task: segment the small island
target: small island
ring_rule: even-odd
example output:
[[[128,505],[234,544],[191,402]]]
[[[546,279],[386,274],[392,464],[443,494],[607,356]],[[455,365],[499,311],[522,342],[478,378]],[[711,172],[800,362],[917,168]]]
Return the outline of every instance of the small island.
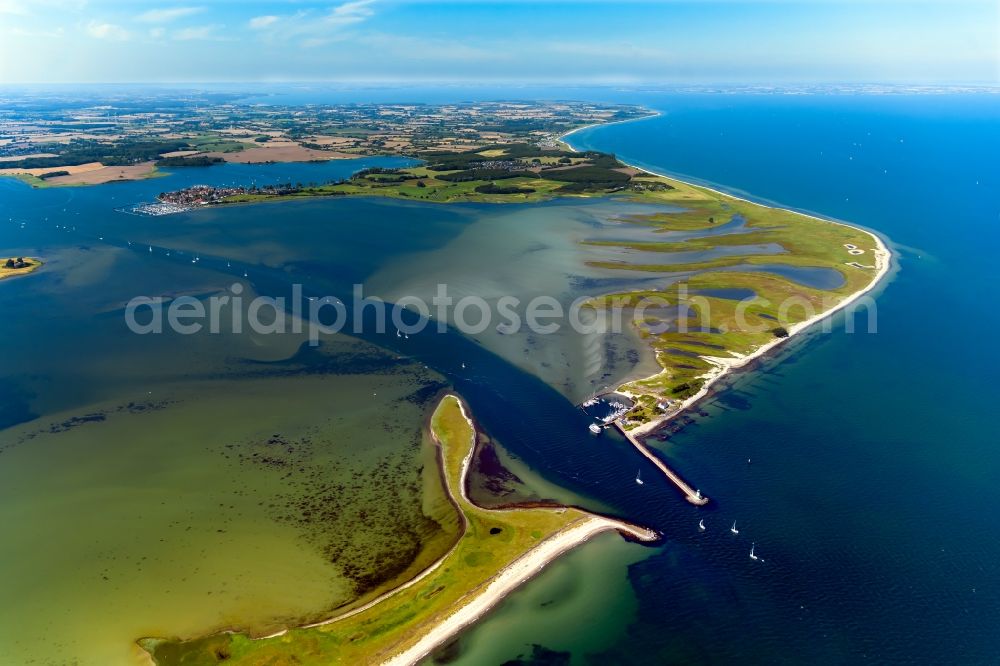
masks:
[[[598,198],[632,204],[607,220],[627,233],[578,241],[584,245],[609,250],[586,261],[597,272],[639,287],[608,286],[594,292],[586,305],[596,310],[621,310],[659,365],[656,374],[620,382],[616,390],[629,404],[614,420],[628,441],[676,484],[690,504],[703,507],[709,500],[668,467],[641,439],[702,399],[730,372],[749,363],[872,290],[890,268],[891,253],[874,233],[839,222],[762,204],[631,165],[606,152],[575,150],[562,139],[579,127],[646,117],[650,112],[636,107],[541,103],[520,105],[496,104],[411,108],[388,105],[359,109],[337,108],[294,119],[271,133],[284,111],[266,119],[238,109],[219,113],[231,129],[209,128],[209,120],[191,120],[192,130],[170,140],[98,139],[49,155],[10,154],[8,173],[24,173],[50,184],[70,184],[74,162],[94,158],[136,169],[163,167],[203,168],[223,162],[298,161],[377,154],[410,158],[404,167],[363,169],[342,180],[242,186],[198,185],[160,193],[154,201],[128,209],[142,215],[167,215],[201,208],[328,197],[384,197],[429,204],[522,204],[562,198]],[[442,478],[431,484],[440,536],[434,545],[344,603],[270,636],[249,635],[239,625],[210,627],[211,635],[145,638],[138,642],[156,664],[371,663],[414,663],[448,641],[549,562],[600,532],[615,530],[643,542],[658,538],[645,529],[569,507],[537,506],[490,511],[474,504],[466,493],[468,467],[477,442],[476,428],[458,396],[443,398],[431,417],[425,444],[435,448]],[[12,259],[6,274],[23,274],[37,268],[37,260]]]
[[[35,258],[11,257],[0,263],[0,280],[29,274],[35,271],[43,265],[41,260]]]

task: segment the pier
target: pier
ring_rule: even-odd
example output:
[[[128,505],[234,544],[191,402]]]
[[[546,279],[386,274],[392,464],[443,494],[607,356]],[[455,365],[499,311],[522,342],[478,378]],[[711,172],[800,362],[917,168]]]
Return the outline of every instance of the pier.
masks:
[[[685,482],[679,475],[670,468],[648,448],[635,437],[625,430],[619,420],[614,420],[614,425],[637,450],[661,470],[664,474],[681,492],[689,503],[698,506],[705,506],[710,500]]]

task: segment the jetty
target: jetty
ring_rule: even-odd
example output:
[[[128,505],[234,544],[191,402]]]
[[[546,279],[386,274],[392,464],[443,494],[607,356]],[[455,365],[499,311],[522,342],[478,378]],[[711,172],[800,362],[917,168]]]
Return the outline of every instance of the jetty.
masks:
[[[622,426],[619,420],[614,420],[614,425],[638,451],[660,469],[663,473],[681,492],[689,503],[698,506],[705,506],[710,500],[688,484],[648,448]]]

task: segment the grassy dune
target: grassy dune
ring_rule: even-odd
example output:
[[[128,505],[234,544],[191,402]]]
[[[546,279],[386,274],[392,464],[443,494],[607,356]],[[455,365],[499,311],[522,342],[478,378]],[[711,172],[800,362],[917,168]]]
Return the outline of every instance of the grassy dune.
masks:
[[[347,182],[310,188],[282,198],[324,195],[383,196],[444,203],[460,201],[523,203],[567,196],[616,198],[667,205],[681,210],[633,217],[628,221],[649,229],[655,241],[596,241],[591,244],[637,252],[620,260],[591,261],[594,268],[662,275],[664,285],[656,290],[607,295],[593,300],[594,307],[622,306],[631,312],[645,300],[653,299],[669,308],[685,307],[687,328],[657,329],[665,320],[640,314],[639,333],[654,350],[663,372],[620,388],[639,398],[640,407],[629,417],[634,427],[663,415],[662,402],[678,403],[698,393],[725,362],[745,356],[787,334],[790,329],[870,286],[879,274],[876,256],[883,251],[874,236],[864,230],[746,201],[712,190],[630,168],[609,155],[542,149],[522,143],[472,152],[434,154],[423,165],[389,172],[358,174]],[[780,274],[783,270],[826,268],[841,276],[842,283],[830,289],[815,289]],[[715,249],[728,250],[724,256],[680,264],[673,253],[696,253]],[[749,303],[718,294],[736,289],[755,296]],[[271,195],[244,195],[230,201],[252,201],[278,198]],[[704,232],[701,236],[678,241],[672,232]],[[730,222],[742,222],[720,234],[714,231]],[[507,161],[503,168],[495,168],[484,159]],[[492,193],[498,187],[517,193]]]
[[[753,353],[756,349],[786,335],[789,328],[831,308],[852,295],[867,288],[877,277],[876,255],[881,251],[875,238],[864,230],[815,218],[784,209],[768,207],[667,178],[649,175],[638,178],[638,182],[663,182],[672,186],[670,190],[629,195],[638,200],[682,206],[683,212],[650,214],[630,220],[663,235],[663,240],[644,242],[600,242],[595,244],[643,252],[641,261],[593,262],[594,267],[660,274],[670,278],[661,289],[607,295],[592,302],[595,307],[619,306],[636,315],[640,335],[650,344],[663,371],[652,377],[624,385],[622,389],[638,397],[640,406],[631,416],[633,426],[663,415],[657,404],[663,400],[678,401],[696,394],[718,366],[716,359],[728,360]],[[737,266],[775,266],[828,268],[842,275],[844,284],[828,290],[812,288],[772,272],[731,270]],[[693,263],[655,262],[655,254],[707,250],[723,247],[767,245],[780,245],[780,251],[768,254],[737,254]],[[656,315],[647,316],[635,307],[650,299],[667,307],[680,307],[687,317],[669,326]],[[744,220],[743,227],[715,235],[706,235],[684,240],[672,240],[672,232],[709,231],[734,220]],[[753,292],[752,300],[721,297],[719,290]],[[865,251],[861,254],[850,254],[849,247]]]

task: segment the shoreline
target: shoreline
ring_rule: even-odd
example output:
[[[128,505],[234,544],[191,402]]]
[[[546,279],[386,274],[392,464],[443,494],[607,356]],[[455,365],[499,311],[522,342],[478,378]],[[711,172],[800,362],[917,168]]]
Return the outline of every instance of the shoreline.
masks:
[[[661,535],[654,531],[628,522],[560,504],[532,507],[483,508],[474,503],[466,491],[467,479],[478,445],[478,429],[461,396],[448,390],[438,400],[434,411],[428,418],[428,432],[434,443],[447,497],[459,513],[463,527],[455,544],[443,555],[408,581],[351,610],[321,621],[287,627],[267,635],[252,637],[253,641],[278,638],[295,631],[320,627],[343,621],[368,610],[423,581],[448,561],[461,546],[464,539],[469,536],[470,522],[462,503],[482,512],[508,514],[529,509],[550,511],[557,514],[570,510],[581,513],[498,569],[492,576],[463,591],[450,608],[441,609],[443,617],[434,623],[413,643],[409,635],[398,639],[395,648],[388,648],[375,663],[397,666],[415,664],[487,614],[512,592],[562,555],[599,534],[615,530],[624,538],[644,543],[660,541]],[[433,416],[448,400],[454,400],[471,434],[471,440],[459,466],[457,478],[452,478],[446,458],[445,443],[433,429]],[[136,642],[149,664],[156,664],[153,651],[143,646],[144,641],[158,639],[140,638]],[[231,628],[215,632],[210,635],[239,634],[239,630]]]
[[[642,117],[606,122],[596,122],[581,126],[568,131],[555,137],[555,142],[563,144],[568,150],[575,152],[581,152],[564,140],[565,138],[581,131],[595,127],[602,127],[633,122],[637,122],[662,116],[663,112],[650,108],[651,114]],[[648,170],[629,164],[628,165],[646,172]]]
[[[555,533],[505,566],[486,583],[481,592],[442,620],[414,644],[382,662],[383,666],[401,666],[415,664],[487,614],[507,596],[565,553],[585,543],[598,534],[613,530],[642,542],[654,542],[660,537],[651,530],[626,522],[588,512],[588,517]],[[471,429],[473,441],[462,463],[459,483],[462,499],[475,506],[466,493],[467,474],[477,447],[476,437],[478,430],[463,401],[457,394],[449,392],[442,399],[454,398],[458,402],[461,413]],[[518,511],[518,507],[507,509],[489,509],[489,511]],[[558,510],[566,508],[561,505],[553,505],[551,509]],[[432,436],[440,447],[440,442],[432,430]]]
[[[618,157],[622,163],[648,174],[677,181],[689,186],[705,190],[743,202],[771,209],[782,210],[823,222],[839,225],[865,233],[873,239],[875,246],[872,250],[875,262],[876,273],[866,287],[847,296],[828,309],[806,320],[788,327],[788,336],[775,339],[758,347],[748,354],[725,357],[700,356],[715,367],[703,376],[707,381],[698,392],[682,401],[668,413],[628,431],[633,437],[642,438],[665,426],[710,395],[712,389],[719,381],[788,342],[814,325],[831,317],[881,285],[892,267],[892,254],[883,238],[874,231],[840,221],[768,203],[763,203],[729,193],[714,187],[696,184],[674,176],[661,173],[631,163]],[[559,136],[557,140],[573,152],[581,152],[564,139],[572,134],[588,128],[635,121],[662,115],[658,111],[655,115],[609,123],[597,123],[578,128]],[[619,387],[616,391],[634,399],[635,395]],[[636,381],[653,378],[662,373],[656,373]]]
[[[594,516],[584,522],[570,527],[543,541],[532,550],[506,566],[488,583],[482,593],[475,597],[443,620],[422,637],[416,644],[382,662],[383,666],[409,666],[418,662],[486,615],[508,595],[535,576],[551,563],[567,552],[585,543],[599,534],[613,530],[621,532],[626,529],[625,523],[615,525],[606,523],[610,520]],[[640,540],[648,540],[629,532]]]
[[[873,249],[876,265],[876,274],[865,288],[848,296],[830,308],[806,320],[789,326],[787,337],[775,339],[758,347],[749,354],[726,357],[702,356],[716,368],[702,376],[708,379],[697,393],[680,402],[676,411],[632,429],[630,433],[637,437],[643,437],[666,425],[705,398],[709,396],[714,385],[737,370],[744,368],[754,361],[765,356],[813,326],[833,316],[881,285],[892,265],[892,254],[878,236],[871,234],[877,246]]]
[[[40,269],[46,264],[39,257],[25,257],[32,263],[25,267],[21,268],[0,268],[0,281],[9,280],[25,277],[34,273]]]

